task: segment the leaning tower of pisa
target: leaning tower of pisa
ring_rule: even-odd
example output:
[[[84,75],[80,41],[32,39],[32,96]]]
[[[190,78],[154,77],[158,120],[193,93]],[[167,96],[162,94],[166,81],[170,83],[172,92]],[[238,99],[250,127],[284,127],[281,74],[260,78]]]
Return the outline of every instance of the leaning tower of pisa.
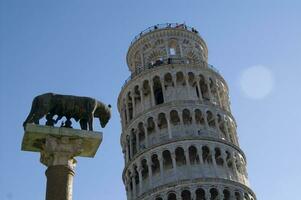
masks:
[[[239,146],[236,130],[236,122],[231,113],[227,84],[219,72],[207,63],[208,57],[207,46],[196,29],[189,27],[184,24],[164,24],[151,27],[142,32],[132,41],[127,54],[127,62],[131,75],[123,86],[118,99],[118,108],[120,113],[122,126],[121,143],[125,161],[125,167],[122,175],[126,190],[128,200],[255,200],[256,196],[250,188],[246,168],[246,158]]]

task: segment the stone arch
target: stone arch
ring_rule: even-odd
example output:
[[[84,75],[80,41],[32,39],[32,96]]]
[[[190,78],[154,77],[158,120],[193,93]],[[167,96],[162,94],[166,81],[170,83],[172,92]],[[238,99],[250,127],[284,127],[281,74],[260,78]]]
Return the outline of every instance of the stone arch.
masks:
[[[144,142],[146,138],[145,137],[145,132],[143,122],[140,122],[138,125],[138,126],[137,130],[138,128],[139,143],[139,147],[143,149],[145,148],[145,144],[142,143]]]
[[[224,160],[223,160],[220,148],[217,148],[216,146],[215,151],[215,156],[216,164],[220,166],[223,166],[224,162]]]
[[[176,73],[176,84],[179,85],[183,85],[184,87],[185,83],[185,77],[183,72],[181,71],[180,71]]]
[[[188,72],[188,82],[191,87],[195,87],[196,85],[195,74],[192,72]]]
[[[160,171],[160,163],[158,157],[158,155],[157,154],[153,154],[151,157],[152,164],[151,166],[152,170],[152,174],[155,175],[159,173]]]
[[[130,137],[128,134],[126,137],[126,143],[128,151],[127,150],[128,158],[131,159],[131,154],[129,150],[130,150],[130,146],[131,140],[130,142]]]
[[[202,98],[207,101],[210,101],[210,97],[208,88],[205,78],[201,73],[199,76],[200,91],[201,89]]]
[[[126,125],[128,122],[128,118],[127,114],[126,103],[125,99],[123,99],[123,110],[124,114],[123,112],[124,116],[123,116],[125,120],[124,119]]]
[[[158,116],[158,125],[159,129],[162,129],[167,128],[167,120],[165,114],[166,113],[160,113]]]
[[[140,179],[139,181],[139,176],[137,168],[137,167],[134,163],[133,168],[133,174],[136,186],[137,184],[138,186]]]
[[[230,140],[230,142],[235,143],[234,138],[235,131],[233,126],[232,121],[229,117],[227,121],[228,132]]]
[[[143,94],[145,97],[149,96],[151,91],[149,81],[148,80],[144,80],[143,82],[142,91],[143,89]]]
[[[192,50],[190,51],[186,54],[186,58],[187,58],[189,64],[192,63],[198,63],[199,62],[199,58],[196,53]]]
[[[175,154],[176,162],[177,166],[181,166],[186,164],[186,161],[184,149],[181,147],[177,147],[175,150]]]
[[[171,74],[172,73],[166,73],[164,76],[164,85],[166,90],[168,87],[174,86],[173,78]]]
[[[217,189],[215,188],[211,188],[209,192],[210,192],[210,200],[218,200],[219,193]]]
[[[244,193],[244,200],[250,200],[250,198],[248,194],[249,193]]]
[[[160,77],[156,76],[153,79],[153,90],[155,99],[155,103],[156,105],[164,103],[164,99],[162,87],[160,79]]]
[[[170,113],[170,119],[172,124],[174,125],[178,125],[180,123],[180,119],[177,111],[176,110],[172,110]]]
[[[191,146],[188,148],[189,156],[190,163],[193,165],[195,164],[199,164],[200,161],[197,149],[196,147],[192,145],[193,146]]]
[[[203,146],[202,149],[202,158],[204,163],[212,163],[211,153],[209,147],[205,146]]]
[[[148,65],[153,66],[158,66],[162,64],[163,64],[163,59],[166,55],[165,52],[159,49],[154,49],[156,50],[152,50],[149,55],[147,59],[147,61]]]
[[[217,87],[215,81],[214,82],[212,78],[209,78],[209,84],[212,96],[214,97],[215,101],[219,100],[218,99],[217,92]]]
[[[205,122],[204,117],[200,109],[196,109],[195,112],[195,116],[196,124],[206,125],[205,124]]]
[[[177,200],[177,197],[175,193],[173,192],[172,192],[168,194],[167,200]]]
[[[190,191],[188,190],[183,190],[181,193],[182,200],[192,200]]]
[[[221,115],[219,114],[217,114],[217,118],[219,130],[221,131],[222,135],[222,139],[227,140],[227,138],[226,133],[227,135],[225,121]]]
[[[131,134],[132,146],[133,154],[134,156],[137,152],[137,142],[136,131],[133,127],[131,130]]]
[[[142,89],[142,96],[143,102],[140,103],[142,103],[141,108],[144,110],[148,109],[152,104],[153,100],[152,101],[151,88],[149,81],[150,80],[144,80],[142,84],[141,91]]]
[[[230,200],[231,197],[230,192],[228,189],[224,189],[223,192],[224,197],[223,200]]]
[[[235,200],[242,200],[242,198],[239,192],[235,192]]]
[[[144,180],[148,178],[149,174],[147,161],[148,160],[144,159],[141,161],[141,165],[142,171],[141,172],[142,176],[142,180]]]
[[[149,135],[155,132],[155,123],[153,117],[149,117],[147,120],[147,130]]]
[[[206,200],[205,190],[201,188],[198,188],[195,193],[196,195],[196,200]]]
[[[175,39],[170,39],[168,42],[168,46],[169,56],[173,57],[172,56],[180,55],[180,51],[178,43],[179,42]]]
[[[191,124],[192,122],[192,118],[189,110],[188,109],[184,109],[182,113],[183,123],[185,125]]]
[[[171,154],[169,150],[165,150],[162,152],[163,160],[163,166],[164,170],[167,170],[173,168],[172,163],[172,159]]]
[[[207,117],[207,122],[209,126],[209,127],[214,128],[216,127],[215,120],[214,116],[211,111],[208,110],[206,113]]]
[[[226,163],[228,168],[233,169],[233,162],[231,154],[229,151],[225,151],[226,155]]]
[[[154,43],[155,46],[163,45],[164,44],[164,40],[162,39],[157,39]]]
[[[236,154],[235,158],[236,157],[235,161],[236,167],[236,168],[239,173],[243,173],[243,166],[242,157],[241,159],[240,155]]]
[[[130,121],[133,117],[133,101],[132,97],[131,92],[128,92],[127,97],[127,102],[129,115],[129,119]]]
[[[134,96],[135,104],[139,102],[141,102],[141,100],[140,89],[138,85],[137,84],[134,88],[134,95],[133,93]]]
[[[128,180],[131,192],[133,189],[133,183],[131,178],[128,178]],[[127,173],[127,177],[131,177],[132,172],[131,174],[130,169]]]

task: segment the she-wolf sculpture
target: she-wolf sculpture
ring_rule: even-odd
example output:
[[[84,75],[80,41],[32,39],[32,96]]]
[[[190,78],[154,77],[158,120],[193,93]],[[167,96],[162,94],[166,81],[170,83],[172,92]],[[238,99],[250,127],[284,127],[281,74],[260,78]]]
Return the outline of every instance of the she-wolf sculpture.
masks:
[[[75,121],[80,122],[81,129],[86,130],[89,128],[89,130],[93,131],[93,117],[99,118],[101,127],[104,128],[108,122],[111,116],[111,107],[109,104],[108,106],[97,100],[89,97],[81,97],[69,95],[63,95],[51,93],[46,93],[35,97],[32,103],[31,111],[26,119],[23,124],[24,128],[27,123],[39,124],[39,120],[45,116],[48,121],[45,123],[51,123],[47,125],[52,125],[58,122],[62,117],[66,117],[67,121],[71,124],[70,120],[72,117]],[[53,116],[58,115],[57,120],[53,120]]]

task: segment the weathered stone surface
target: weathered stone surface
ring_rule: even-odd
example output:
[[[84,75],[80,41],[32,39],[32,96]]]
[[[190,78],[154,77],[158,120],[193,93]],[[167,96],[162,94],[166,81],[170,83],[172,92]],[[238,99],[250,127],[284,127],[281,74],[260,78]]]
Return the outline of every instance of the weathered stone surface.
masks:
[[[61,139],[62,144],[65,140],[67,146],[64,147],[65,149],[68,146],[74,146],[72,145],[79,146],[80,144],[81,149],[76,156],[89,157],[94,157],[96,153],[98,148],[102,141],[102,132],[96,132],[66,128],[61,127],[61,128],[56,127],[44,126],[32,124],[27,124],[25,128],[25,132],[22,143],[22,150],[25,151],[41,152],[44,150],[47,137],[50,143],[55,141],[51,138],[56,138]]]

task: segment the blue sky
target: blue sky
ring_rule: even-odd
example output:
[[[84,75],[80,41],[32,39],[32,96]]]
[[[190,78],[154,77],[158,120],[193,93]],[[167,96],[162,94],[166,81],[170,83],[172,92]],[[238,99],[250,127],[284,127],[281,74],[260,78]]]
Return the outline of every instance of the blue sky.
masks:
[[[130,43],[136,34],[154,24],[169,22],[183,22],[198,29],[209,49],[209,63],[219,69],[229,85],[232,105],[232,111],[238,124],[238,131],[241,147],[247,155],[248,169],[251,187],[256,193],[258,199],[266,199],[281,200],[285,199],[298,200],[301,174],[301,160],[299,145],[301,138],[300,117],[301,109],[299,104],[301,97],[300,83],[301,31],[301,2],[297,0],[248,0],[244,1],[232,0],[216,1],[208,0],[182,1],[158,0],[146,1],[138,0],[118,1],[74,0],[70,1],[8,0],[0,0],[0,157],[0,200],[39,200],[45,197],[45,167],[39,163],[39,154],[20,151],[23,132],[22,123],[28,114],[33,96],[50,91],[60,93],[94,97],[113,105],[113,116],[108,126],[104,130],[104,140],[94,160],[79,157],[74,184],[74,200],[87,199],[91,200],[102,199],[126,199],[121,177],[123,166],[123,157],[119,141],[121,130],[116,101],[122,85],[129,74],[125,60],[126,53]],[[241,89],[241,78],[245,71],[257,65],[265,66],[274,82],[268,94],[259,99],[252,98]],[[265,86],[266,82],[253,76],[255,90]]]

